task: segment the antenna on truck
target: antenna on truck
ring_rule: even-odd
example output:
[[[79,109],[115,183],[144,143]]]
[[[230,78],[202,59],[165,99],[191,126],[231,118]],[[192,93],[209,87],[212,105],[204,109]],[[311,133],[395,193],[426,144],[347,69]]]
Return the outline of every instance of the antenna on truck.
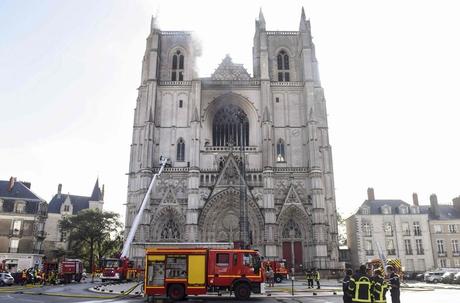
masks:
[[[129,252],[129,249],[133,240],[144,211],[156,178],[163,172],[163,170],[168,163],[169,159],[166,157],[160,156],[160,168],[158,173],[154,174],[151,182],[143,200],[139,210],[136,216],[133,221],[132,225],[127,238],[124,244],[122,252],[120,258],[127,257]]]

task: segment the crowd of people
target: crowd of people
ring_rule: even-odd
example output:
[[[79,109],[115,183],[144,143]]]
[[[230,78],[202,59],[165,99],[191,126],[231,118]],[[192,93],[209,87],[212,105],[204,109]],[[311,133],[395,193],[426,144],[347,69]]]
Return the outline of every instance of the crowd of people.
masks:
[[[352,269],[347,269],[343,282],[343,302],[346,303],[356,302],[365,303],[387,303],[386,297],[387,291],[390,290],[391,298],[391,303],[400,303],[400,282],[399,277],[392,266],[387,266],[386,270],[387,272],[387,276],[382,269],[375,269],[372,273],[365,265],[361,265],[359,269],[354,274]]]
[[[57,284],[58,280],[58,275],[57,271],[53,271],[45,272],[35,268],[36,269],[32,268],[28,269],[24,269],[19,275],[20,281],[16,281],[23,285],[32,284],[40,284],[44,285],[49,284]]]

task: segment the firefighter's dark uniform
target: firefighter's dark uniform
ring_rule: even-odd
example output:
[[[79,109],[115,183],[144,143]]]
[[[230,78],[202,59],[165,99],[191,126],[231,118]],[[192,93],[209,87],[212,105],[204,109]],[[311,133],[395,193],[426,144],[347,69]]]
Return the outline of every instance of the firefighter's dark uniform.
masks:
[[[311,271],[309,269],[306,273],[307,282],[308,288],[313,287],[313,275]]]
[[[346,303],[351,303],[352,301],[352,294],[349,289],[350,280],[351,276],[347,275],[346,274],[342,282],[343,290],[343,302]]]
[[[383,277],[379,276],[374,276],[372,279],[372,289],[371,287],[372,292],[373,302],[376,303],[386,303],[386,294],[389,287],[388,283],[385,281]]]
[[[393,272],[390,274],[389,283],[391,287],[390,291],[392,300],[392,303],[400,303],[400,279],[398,275],[395,273]]]
[[[351,277],[349,284],[349,290],[352,295],[352,302],[369,303],[371,302],[371,287],[372,283],[370,278],[365,274],[359,272]]]

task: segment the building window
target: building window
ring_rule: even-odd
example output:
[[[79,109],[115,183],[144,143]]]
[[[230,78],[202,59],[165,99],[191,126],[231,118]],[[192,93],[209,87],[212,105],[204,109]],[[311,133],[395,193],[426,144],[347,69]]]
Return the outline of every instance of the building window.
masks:
[[[394,244],[394,243],[393,239],[387,239],[386,242],[387,254],[390,255],[396,255]]]
[[[412,255],[411,241],[409,239],[405,239],[407,240],[404,240],[405,252],[406,255]]]
[[[25,206],[23,202],[16,202],[15,205],[15,212],[18,213],[24,213],[24,206]]]
[[[21,233],[21,223],[23,223],[19,220],[15,220],[13,221],[12,230],[12,235],[15,236],[19,236]]]
[[[185,143],[183,139],[181,138],[180,138],[177,144],[177,152],[176,161],[185,161]]]
[[[442,268],[446,268],[447,267],[447,263],[446,259],[442,259],[438,260],[440,261],[440,267]]]
[[[459,258],[455,258],[454,261],[454,267],[460,267],[460,259]]]
[[[407,222],[403,222],[402,225],[402,231],[404,236],[410,236],[410,232],[409,223]]]
[[[70,205],[64,205],[64,212],[69,212],[70,210]]]
[[[407,207],[403,206],[401,206],[400,209],[400,214],[407,214],[408,212],[408,211]]]
[[[457,231],[456,225],[454,224],[449,224],[448,227],[449,233],[456,233]]]
[[[279,139],[277,145],[277,162],[285,162],[285,145],[283,140],[281,139]]]
[[[289,67],[289,57],[287,53],[283,50],[281,50],[278,55],[277,57],[278,77],[278,81],[285,82],[289,82],[290,80]]]
[[[216,265],[221,266],[228,266],[229,264],[229,254],[227,253],[220,253],[216,254]]]
[[[383,206],[382,209],[382,213],[386,215],[389,214],[391,214],[391,208],[387,206]]]
[[[364,234],[364,236],[371,237],[369,236],[373,236],[372,235],[371,227],[369,223],[366,222],[362,224],[362,230]]]
[[[393,233],[392,226],[391,222],[385,222],[384,224],[384,228],[385,236],[393,236]]]
[[[180,50],[177,50],[172,59],[172,65],[171,80],[174,81],[183,81],[184,76],[184,56],[181,52]]]
[[[10,242],[9,251],[10,253],[14,253],[18,252],[18,249],[19,239],[11,239]]]
[[[434,227],[434,232],[437,233],[442,233],[442,226],[438,224],[435,224]]]
[[[416,245],[417,255],[423,255],[424,253],[423,244],[421,239],[416,239],[415,242],[416,240]]]
[[[451,243],[452,243],[452,253],[456,255],[457,256],[458,256],[460,252],[459,250],[459,246],[458,242],[460,242],[456,239],[453,239]]]
[[[420,226],[419,222],[413,222],[414,234],[416,236],[420,236],[422,235]]]
[[[60,242],[66,242],[67,238],[67,233],[63,231],[64,232],[61,232]]]
[[[183,106],[183,100],[179,100],[179,108],[182,108]]]
[[[366,255],[371,256],[369,255],[373,255],[372,241],[370,240],[366,240],[365,243],[365,251]]]
[[[437,239],[439,240],[435,241],[437,242],[437,247],[438,255],[442,255],[445,254],[444,246],[444,242],[445,241]]]
[[[367,207],[362,207],[361,210],[361,214],[364,215],[369,215],[370,213],[370,209]]]
[[[275,100],[276,103],[279,103],[279,97],[276,97]]]
[[[212,131],[213,137],[213,146],[226,146],[230,143],[237,146],[249,146],[249,121],[244,111],[236,105],[228,104],[217,111],[213,119],[213,127]]]

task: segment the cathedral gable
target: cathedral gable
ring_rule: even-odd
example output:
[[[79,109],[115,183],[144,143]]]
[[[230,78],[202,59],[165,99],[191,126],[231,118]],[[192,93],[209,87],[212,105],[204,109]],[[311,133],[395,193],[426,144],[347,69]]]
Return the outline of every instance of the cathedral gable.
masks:
[[[218,67],[215,71],[211,76],[211,80],[249,80],[250,76],[246,69],[244,68],[242,64],[237,64],[233,63],[231,58],[228,54],[226,56]]]
[[[303,215],[307,215],[307,212],[302,204],[302,202],[296,190],[295,189],[294,185],[291,185],[287,194],[281,210],[280,215],[284,213],[287,209],[293,207],[293,206],[297,208],[301,211]]]
[[[166,195],[165,195],[160,204],[165,205],[177,205],[178,203],[174,193],[172,190],[172,188],[169,188]]]

